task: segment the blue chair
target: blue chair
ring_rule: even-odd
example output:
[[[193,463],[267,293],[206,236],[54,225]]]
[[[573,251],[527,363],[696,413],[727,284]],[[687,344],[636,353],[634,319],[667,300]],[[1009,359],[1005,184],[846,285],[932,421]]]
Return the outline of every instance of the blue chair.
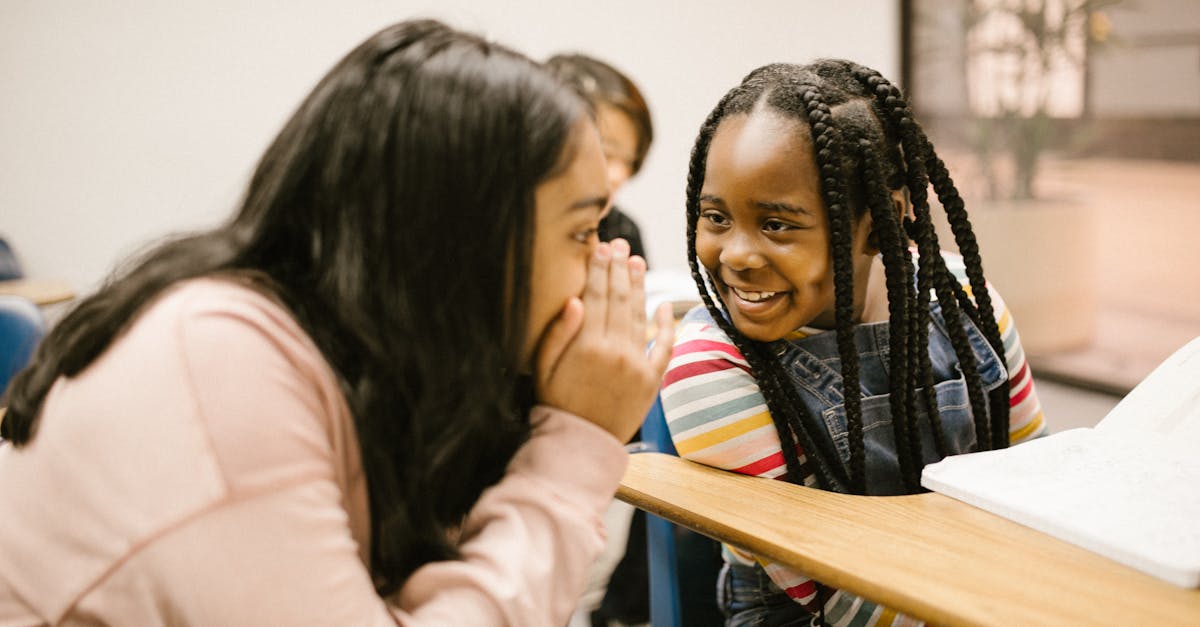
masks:
[[[646,514],[647,554],[650,585],[650,616],[653,627],[678,627],[685,624],[691,627],[718,627],[724,624],[724,619],[716,603],[716,579],[720,564],[719,545],[716,541],[650,514]],[[643,423],[641,434],[643,450],[678,455],[668,428],[660,398],[656,398]]]
[[[38,307],[29,300],[15,296],[0,295],[0,398],[4,394],[12,377],[27,365],[33,353],[45,332],[45,322]]]
[[[666,520],[651,514],[646,514],[648,564],[650,583],[650,606],[651,624],[655,627],[679,627],[682,623],[679,579],[676,568],[677,556],[674,525]],[[678,456],[667,426],[661,400],[657,396],[641,427],[641,439],[649,450]]]

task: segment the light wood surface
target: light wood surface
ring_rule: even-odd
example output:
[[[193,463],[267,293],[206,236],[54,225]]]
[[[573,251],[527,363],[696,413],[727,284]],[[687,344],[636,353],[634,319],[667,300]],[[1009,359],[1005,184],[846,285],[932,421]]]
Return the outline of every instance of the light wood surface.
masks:
[[[892,497],[849,496],[720,471],[665,454],[633,454],[618,492],[620,499],[692,530],[790,566],[830,585],[853,592],[918,618],[944,625],[1200,625],[1200,590],[1177,587],[1077,547],[937,493]]]
[[[16,279],[12,280],[0,281],[0,295],[13,295],[26,298],[38,305],[43,306],[71,300],[75,295],[73,288],[67,282],[58,280],[32,279]]]

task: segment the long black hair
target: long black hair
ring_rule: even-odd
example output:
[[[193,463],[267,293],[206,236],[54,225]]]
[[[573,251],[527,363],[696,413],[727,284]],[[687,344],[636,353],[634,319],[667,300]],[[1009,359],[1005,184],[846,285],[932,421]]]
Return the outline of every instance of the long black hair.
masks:
[[[432,21],[410,21],[383,29],[348,54],[315,87],[262,156],[235,217],[215,230],[178,238],[158,247],[73,309],[47,336],[31,365],[14,380],[1,434],[19,447],[34,438],[40,408],[55,379],[75,376],[96,360],[150,301],[174,283],[193,277],[228,274],[261,277],[257,285],[286,305],[332,366],[353,415],[369,490],[372,527],[371,571],[380,593],[391,592],[420,564],[456,555],[445,530],[459,523],[484,488],[498,480],[517,447],[528,437],[529,387],[520,375],[529,297],[535,187],[567,163],[573,148],[571,128],[587,111],[585,103],[532,61],[514,51]]]
[[[865,493],[865,466],[858,355],[855,348],[851,239],[853,223],[869,211],[885,269],[889,314],[889,402],[902,479],[910,492],[918,491],[922,459],[918,420],[924,407],[940,457],[948,453],[937,408],[928,349],[931,289],[938,295],[951,341],[965,377],[979,449],[1002,448],[1008,444],[1008,386],[985,391],[961,315],[967,314],[1002,360],[1005,354],[983,273],[979,252],[964,206],[946,168],[914,118],[900,90],[875,71],[849,61],[826,59],[807,65],[775,64],[756,69],[725,95],[703,123],[692,152],[686,193],[688,257],[693,277],[711,315],[747,359],[760,386],[781,441],[789,480],[799,483],[810,473],[826,488]],[[810,131],[822,196],[828,211],[834,279],[836,327],[851,455],[847,468],[827,441],[817,435],[822,426],[809,414],[771,345],[746,338],[724,316],[713,297],[696,255],[696,234],[708,149],[721,120],[765,106],[805,124]],[[931,183],[945,210],[967,269],[972,299],[944,263],[932,221],[927,193]],[[906,189],[913,207],[913,217],[897,217],[891,192]],[[919,253],[916,265],[908,248],[915,241]],[[803,449],[807,463],[802,465],[796,447]]]

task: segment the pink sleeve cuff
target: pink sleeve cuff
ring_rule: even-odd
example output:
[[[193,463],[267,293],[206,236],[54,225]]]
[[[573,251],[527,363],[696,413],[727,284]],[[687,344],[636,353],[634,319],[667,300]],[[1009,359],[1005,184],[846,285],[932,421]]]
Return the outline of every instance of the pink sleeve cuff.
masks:
[[[611,434],[591,422],[570,413],[544,405],[538,405],[531,411],[530,420],[533,426],[533,436],[516,454],[510,463],[508,471],[552,482],[558,497],[601,511],[609,505],[627,465],[628,455],[623,445]]]

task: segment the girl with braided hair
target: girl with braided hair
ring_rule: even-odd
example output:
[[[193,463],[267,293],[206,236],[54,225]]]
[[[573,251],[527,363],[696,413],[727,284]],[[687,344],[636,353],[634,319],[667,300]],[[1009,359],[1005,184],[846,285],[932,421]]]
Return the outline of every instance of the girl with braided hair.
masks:
[[[687,194],[689,266],[705,303],[683,318],[661,394],[668,424],[680,455],[727,470],[865,496],[919,493],[922,467],[949,455],[1004,447],[1045,433],[1045,425],[1015,327],[999,295],[986,283],[976,242],[962,202],[945,167],[913,117],[899,89],[871,69],[847,61],[821,60],[805,66],[778,64],[758,68],[722,98],[702,126],[691,157]],[[806,623],[815,617],[832,624],[889,625],[913,620],[871,602],[824,586],[799,573],[728,547],[717,595],[730,625]],[[927,190],[931,184],[946,212],[962,256],[941,252],[932,223]]]

